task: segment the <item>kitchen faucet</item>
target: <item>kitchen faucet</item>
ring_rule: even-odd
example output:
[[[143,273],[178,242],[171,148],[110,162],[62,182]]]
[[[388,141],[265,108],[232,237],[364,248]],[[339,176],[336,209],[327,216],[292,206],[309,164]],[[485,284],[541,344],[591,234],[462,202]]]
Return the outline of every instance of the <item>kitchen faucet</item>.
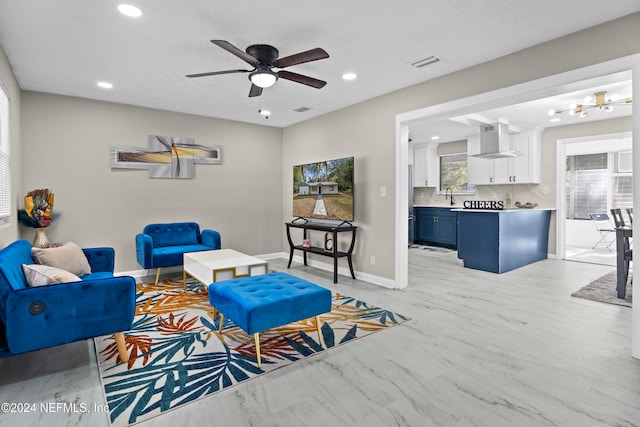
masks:
[[[452,207],[455,203],[453,196],[453,192],[451,188],[452,187],[447,187],[445,191],[445,201],[447,197],[447,195],[450,191],[450,204]]]

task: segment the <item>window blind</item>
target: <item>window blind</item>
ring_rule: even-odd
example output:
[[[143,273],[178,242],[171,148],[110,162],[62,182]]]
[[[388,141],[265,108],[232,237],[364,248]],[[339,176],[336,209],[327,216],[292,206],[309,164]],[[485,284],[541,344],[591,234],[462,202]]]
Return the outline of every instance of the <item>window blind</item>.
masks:
[[[566,195],[567,219],[590,219],[589,215],[593,213],[609,213],[610,208],[632,208],[633,202],[632,173],[613,173],[610,157],[619,161],[618,153],[598,153],[594,154],[567,156]]]
[[[608,157],[608,153],[596,153],[598,154],[579,155],[567,157],[567,219],[590,219],[590,214],[595,213],[608,213],[607,204],[609,184]]]
[[[10,195],[11,191],[10,178],[10,152],[9,129],[9,98],[4,88],[0,84],[0,220],[9,217],[11,213]]]

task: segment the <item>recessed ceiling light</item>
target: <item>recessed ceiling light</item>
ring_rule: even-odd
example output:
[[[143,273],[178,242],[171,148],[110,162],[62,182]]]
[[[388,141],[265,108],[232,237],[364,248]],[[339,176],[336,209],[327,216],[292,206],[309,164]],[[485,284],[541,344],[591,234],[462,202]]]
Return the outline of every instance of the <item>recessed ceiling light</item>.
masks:
[[[104,89],[111,89],[113,88],[113,84],[108,82],[102,81],[101,81],[97,83],[97,86]]]
[[[142,16],[142,10],[137,7],[132,5],[126,4],[122,4],[118,5],[118,10],[123,14],[129,17],[133,17],[136,18]]]
[[[436,135],[435,135],[431,137],[432,140],[436,140],[440,139],[440,137]]]
[[[553,118],[548,121],[552,122],[557,122],[561,120],[560,118]]]
[[[352,72],[347,72],[349,73],[344,73],[342,76],[343,80],[348,80],[346,81],[354,80],[357,78],[357,74]]]
[[[260,114],[264,116],[268,116],[271,115],[271,111],[269,110],[260,109],[259,112]]]

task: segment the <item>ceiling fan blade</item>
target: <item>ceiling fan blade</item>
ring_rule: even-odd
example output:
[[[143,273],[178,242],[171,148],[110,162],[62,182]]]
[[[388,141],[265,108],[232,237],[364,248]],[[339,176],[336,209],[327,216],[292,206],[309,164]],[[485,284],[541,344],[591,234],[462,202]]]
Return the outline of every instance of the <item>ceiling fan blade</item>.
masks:
[[[223,40],[211,40],[211,42],[224,49],[243,60],[248,63],[256,67],[259,63],[257,59],[228,42]]]
[[[278,68],[283,68],[299,64],[318,60],[328,58],[329,54],[324,50],[320,48],[316,48],[307,51],[281,58],[276,61],[274,66]]]
[[[327,82],[307,76],[283,70],[277,73],[279,77],[284,79],[289,80],[309,86],[319,89],[325,86]]]
[[[260,87],[255,85],[256,84],[252,84],[251,87],[249,94],[249,97],[254,97],[261,96],[263,90],[264,89]]]
[[[249,70],[245,70],[240,69],[236,70],[230,70],[220,71],[201,73],[186,75],[186,77],[190,78],[217,75],[225,74],[240,73],[246,73],[251,71]]]

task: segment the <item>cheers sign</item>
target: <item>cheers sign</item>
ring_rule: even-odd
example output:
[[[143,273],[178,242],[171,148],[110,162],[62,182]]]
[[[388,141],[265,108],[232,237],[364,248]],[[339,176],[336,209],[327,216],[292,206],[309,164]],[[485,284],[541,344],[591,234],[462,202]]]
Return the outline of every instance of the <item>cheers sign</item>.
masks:
[[[468,200],[464,200],[463,205],[464,209],[474,209],[497,210],[504,210],[504,201],[490,201]]]

